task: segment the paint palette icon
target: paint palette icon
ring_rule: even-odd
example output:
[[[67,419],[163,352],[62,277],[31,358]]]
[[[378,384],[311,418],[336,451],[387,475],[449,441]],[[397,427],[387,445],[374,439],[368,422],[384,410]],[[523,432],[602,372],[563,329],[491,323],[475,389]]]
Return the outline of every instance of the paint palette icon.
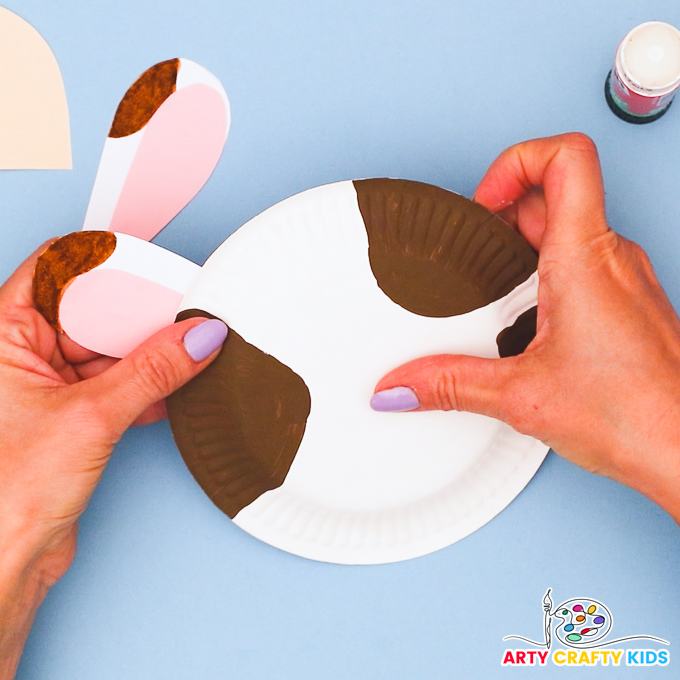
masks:
[[[611,614],[605,605],[597,601],[591,600],[576,599],[564,602],[555,609],[555,618],[560,621],[555,628],[555,634],[565,646],[577,646],[594,643],[604,638],[612,627],[612,619]]]
[[[499,218],[461,195],[419,182],[393,179],[348,180],[310,189],[274,205],[239,228],[200,266],[149,241],[200,191],[218,161],[229,130],[229,100],[219,81],[201,66],[184,58],[155,64],[132,85],[120,103],[103,152],[83,230],[58,239],[38,258],[33,285],[35,304],[52,325],[79,344],[101,354],[122,357],[162,327],[189,316],[219,317],[230,327],[230,333],[216,361],[168,399],[169,421],[178,447],[192,475],[214,504],[247,532],[276,547],[311,559],[348,564],[387,563],[426,554],[463,538],[502,511],[527,484],[547,454],[548,447],[496,420],[469,413],[419,412],[400,417],[371,411],[369,403],[376,381],[390,369],[415,357],[449,352],[493,358],[522,352],[536,332],[537,256],[523,239]]]

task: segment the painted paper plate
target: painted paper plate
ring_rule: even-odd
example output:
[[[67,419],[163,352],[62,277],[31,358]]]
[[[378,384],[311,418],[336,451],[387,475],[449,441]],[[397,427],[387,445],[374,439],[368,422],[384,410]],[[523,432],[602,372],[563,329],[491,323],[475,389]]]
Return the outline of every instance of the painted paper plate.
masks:
[[[487,523],[516,497],[539,468],[548,447],[498,421],[474,414],[448,412],[376,413],[368,405],[378,378],[402,363],[428,354],[461,353],[493,357],[521,352],[534,333],[537,281],[535,253],[513,230],[482,207],[444,189],[402,180],[344,181],[310,190],[277,204],[241,227],[209,258],[182,303],[182,316],[218,316],[230,326],[230,334],[219,357],[209,368],[170,398],[168,406],[173,435],[190,470],[209,497],[245,531],[276,547],[310,559],[347,564],[387,563],[423,555],[450,545]]]

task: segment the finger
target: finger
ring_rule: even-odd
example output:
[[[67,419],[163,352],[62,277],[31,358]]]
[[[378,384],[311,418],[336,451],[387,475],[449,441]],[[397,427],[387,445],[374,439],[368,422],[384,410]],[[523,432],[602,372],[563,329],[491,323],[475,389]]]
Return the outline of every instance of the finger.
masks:
[[[26,259],[0,288],[0,306],[8,306],[33,307],[32,283],[35,266],[38,258],[56,238],[45,242],[32,254]]]
[[[546,207],[544,191],[539,187],[532,187],[516,204],[516,218],[519,231],[536,251],[540,250],[542,239],[546,224]]]
[[[546,227],[559,233],[560,240],[580,241],[589,240],[608,231],[604,209],[604,189],[596,147],[588,137],[577,132],[529,141],[511,147],[502,153],[492,164],[475,192],[474,200],[496,212],[523,198],[532,187],[542,186],[545,194],[546,216]],[[526,234],[534,241],[542,239],[542,234]]]
[[[90,400],[97,412],[103,417],[105,426],[116,436],[120,436],[144,411],[170,394],[196,375],[214,359],[227,334],[227,325],[216,319],[207,320],[194,318],[166,327],[141,345],[129,355],[99,375],[79,384],[85,393],[84,398]]]
[[[541,240],[545,229],[546,217],[545,197],[542,187],[533,187],[517,201],[504,208],[497,213],[506,223],[521,233],[524,237],[536,251],[540,251]]]
[[[503,419],[505,414],[503,400],[504,391],[515,370],[515,358],[497,359],[488,359],[458,355],[437,355],[418,359],[403,365],[388,374],[379,381],[370,405],[376,410],[387,411],[422,410],[447,410],[468,411]]]
[[[57,333],[57,340],[60,350],[66,361],[73,364],[80,364],[92,361],[102,356],[101,354],[85,348],[80,345],[63,333]]]
[[[140,426],[154,423],[167,418],[167,409],[165,400],[162,400],[153,404],[149,407],[133,422],[132,426]]]
[[[111,357],[97,355],[95,359],[77,364],[76,363],[73,367],[79,379],[84,380],[90,379],[99,375],[113,366],[121,360]]]

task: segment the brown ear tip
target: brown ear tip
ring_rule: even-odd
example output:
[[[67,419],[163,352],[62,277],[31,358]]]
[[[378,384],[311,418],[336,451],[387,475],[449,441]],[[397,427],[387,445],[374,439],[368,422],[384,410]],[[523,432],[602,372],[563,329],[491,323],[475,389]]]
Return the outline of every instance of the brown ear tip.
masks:
[[[64,291],[70,282],[78,276],[94,268],[108,259],[115,249],[117,240],[114,233],[103,231],[81,231],[68,234],[53,241],[38,257],[34,270],[32,286],[34,306],[55,330],[62,331],[59,321],[59,304]]]
[[[180,64],[179,57],[156,63],[139,76],[127,91],[118,106],[108,136],[113,139],[128,136],[142,129],[161,105],[176,90],[176,82]]]

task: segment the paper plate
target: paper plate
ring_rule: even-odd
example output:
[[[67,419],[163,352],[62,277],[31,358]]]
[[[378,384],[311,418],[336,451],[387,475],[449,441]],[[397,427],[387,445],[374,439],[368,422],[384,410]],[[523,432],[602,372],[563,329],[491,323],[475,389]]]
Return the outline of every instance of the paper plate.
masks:
[[[498,421],[473,414],[448,412],[376,413],[368,405],[378,378],[402,363],[428,354],[463,353],[492,358],[518,351],[529,341],[538,285],[535,254],[516,233],[491,213],[462,197],[429,185],[399,180],[343,181],[303,192],[268,209],[236,231],[209,259],[182,303],[183,315],[212,315],[223,319],[232,329],[220,356],[209,368],[170,398],[168,405],[173,434],[190,470],[209,497],[245,531],[276,547],[307,558],[345,564],[375,564],[409,559],[448,546],[485,524],[510,503],[534,475],[549,448]]]

